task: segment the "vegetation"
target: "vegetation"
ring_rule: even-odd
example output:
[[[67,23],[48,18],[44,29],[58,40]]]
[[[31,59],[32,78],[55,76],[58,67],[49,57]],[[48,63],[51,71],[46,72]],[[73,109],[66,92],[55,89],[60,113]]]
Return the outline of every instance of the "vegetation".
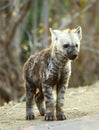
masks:
[[[81,86],[92,83],[99,79],[99,52],[99,16],[98,18],[99,10],[99,4],[98,0],[79,0],[81,1],[75,0],[55,0],[57,1],[51,0],[10,0],[0,0],[0,101],[18,100],[22,99],[22,95],[24,95],[24,90],[22,78],[22,66],[25,61],[30,55],[35,53],[39,51],[44,48],[48,47],[50,43],[50,39],[49,26],[55,29],[59,28],[60,29],[73,28],[78,26],[82,26],[83,32],[83,38],[81,48],[81,52],[79,57],[77,61],[73,63],[72,75],[70,83],[70,87],[76,87]],[[76,71],[76,75],[74,75],[75,73]]]

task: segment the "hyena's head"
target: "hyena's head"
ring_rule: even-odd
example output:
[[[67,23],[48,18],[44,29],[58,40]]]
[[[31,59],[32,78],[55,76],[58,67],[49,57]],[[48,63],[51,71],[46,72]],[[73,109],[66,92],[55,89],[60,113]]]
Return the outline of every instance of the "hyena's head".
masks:
[[[69,29],[61,31],[62,30],[53,30],[50,28],[51,35],[52,45],[54,47],[58,50],[56,51],[59,51],[64,54],[67,55],[65,56],[69,58],[67,59],[73,60],[77,57],[80,50],[80,41],[82,37],[82,30],[80,26],[76,28],[71,30]]]

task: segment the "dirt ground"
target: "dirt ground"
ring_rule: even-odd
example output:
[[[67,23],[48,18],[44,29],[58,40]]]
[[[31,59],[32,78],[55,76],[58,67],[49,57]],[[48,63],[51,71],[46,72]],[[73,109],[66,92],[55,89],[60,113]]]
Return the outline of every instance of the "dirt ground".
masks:
[[[78,118],[87,115],[98,115],[99,113],[99,82],[96,82],[96,83],[90,86],[81,87],[77,88],[72,88],[68,89],[66,95],[65,99],[65,103],[64,110],[67,116],[68,121],[70,119]],[[44,117],[42,117],[40,116],[38,111],[35,105],[36,119],[31,121],[26,121],[25,118],[25,102],[21,103],[17,103],[11,102],[9,104],[5,104],[5,106],[1,107],[0,108],[0,130],[21,130],[19,129],[24,128],[32,125],[37,126],[35,125],[46,124],[49,122],[44,121]]]

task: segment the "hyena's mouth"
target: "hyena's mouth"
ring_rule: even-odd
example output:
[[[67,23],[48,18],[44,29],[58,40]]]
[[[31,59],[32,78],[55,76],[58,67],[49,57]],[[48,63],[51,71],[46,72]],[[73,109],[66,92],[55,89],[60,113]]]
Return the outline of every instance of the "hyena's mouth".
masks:
[[[76,59],[78,55],[76,54],[72,54],[74,55],[68,55],[68,58],[71,60],[75,60]]]

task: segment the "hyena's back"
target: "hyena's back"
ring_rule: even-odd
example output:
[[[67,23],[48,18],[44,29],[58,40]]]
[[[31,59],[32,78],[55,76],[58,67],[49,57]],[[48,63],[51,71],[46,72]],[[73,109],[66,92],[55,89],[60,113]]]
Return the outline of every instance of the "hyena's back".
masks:
[[[33,83],[35,87],[41,87],[41,84],[44,70],[47,66],[50,56],[50,49],[48,48],[49,49],[45,49],[40,52],[36,54],[31,56],[24,65],[23,70],[23,77],[25,81],[25,82],[29,82]]]

